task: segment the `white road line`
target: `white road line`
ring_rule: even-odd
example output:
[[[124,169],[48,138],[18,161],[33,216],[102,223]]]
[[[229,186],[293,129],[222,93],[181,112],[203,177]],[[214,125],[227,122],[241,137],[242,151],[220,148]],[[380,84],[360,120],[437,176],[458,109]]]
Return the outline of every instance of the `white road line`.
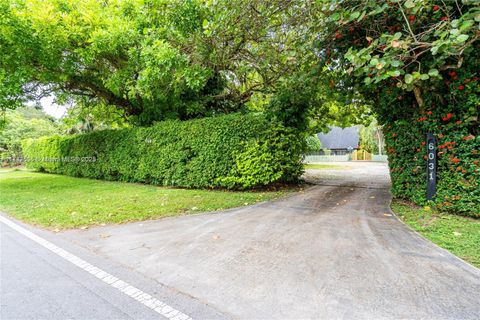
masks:
[[[167,318],[173,320],[192,320],[191,317],[179,311],[135,287],[96,267],[76,256],[33,233],[8,219],[0,215],[0,221],[11,228],[35,242],[46,248],[59,256],[101,280],[107,284],[158,313]]]

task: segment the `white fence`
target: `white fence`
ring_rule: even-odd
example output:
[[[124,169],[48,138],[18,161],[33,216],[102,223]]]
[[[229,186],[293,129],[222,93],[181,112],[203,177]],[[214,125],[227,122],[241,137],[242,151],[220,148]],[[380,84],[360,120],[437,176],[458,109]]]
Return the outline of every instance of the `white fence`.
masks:
[[[347,155],[306,155],[304,161],[305,163],[324,162],[338,162],[349,161],[349,156]]]
[[[348,155],[305,155],[304,163],[327,162],[341,162],[352,161],[351,157]],[[387,162],[388,160],[387,156],[385,155],[371,155],[371,161],[380,162]]]
[[[387,162],[388,160],[388,159],[387,155],[372,155],[372,161],[383,162]]]

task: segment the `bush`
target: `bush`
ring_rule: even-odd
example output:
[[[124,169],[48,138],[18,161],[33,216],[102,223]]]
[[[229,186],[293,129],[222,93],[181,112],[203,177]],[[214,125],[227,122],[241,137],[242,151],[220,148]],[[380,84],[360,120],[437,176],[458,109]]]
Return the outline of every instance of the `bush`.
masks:
[[[426,204],[426,182],[427,178],[426,165],[426,135],[428,131],[434,133],[438,141],[437,153],[438,157],[437,169],[438,181],[434,204],[438,209],[451,212],[480,218],[480,140],[478,120],[479,118],[480,88],[478,84],[477,71],[473,64],[467,64],[471,69],[451,71],[444,75],[451,94],[441,96],[442,99],[449,99],[450,104],[444,106],[435,100],[436,96],[426,96],[425,100],[428,107],[423,110],[412,110],[405,106],[405,112],[393,113],[385,101],[385,108],[390,111],[384,113],[384,130],[392,181],[392,193],[397,197],[410,200],[420,205]]]
[[[320,141],[318,137],[315,135],[311,136],[307,136],[306,138],[306,142],[307,152],[316,152],[320,151],[322,146]]]
[[[230,188],[252,188],[282,181],[288,182],[297,180],[302,171],[301,156],[304,146],[300,139],[301,135],[274,122],[267,121],[265,117],[253,114],[245,115],[232,114],[223,116],[186,121],[163,121],[152,127],[97,131],[86,134],[67,137],[56,136],[42,139],[24,141],[22,147],[29,168],[73,176],[146,183],[170,186],[201,188],[223,187]]]
[[[30,107],[20,107],[15,110],[6,110],[0,120],[0,150],[1,166],[13,166],[21,164],[20,160],[22,156],[21,147],[21,140],[29,138],[38,138],[44,136],[50,136],[59,132],[59,130],[53,119],[46,115],[43,111]]]
[[[411,121],[399,120],[394,121],[385,129],[392,182],[392,192],[396,197],[410,200],[421,205],[426,204],[426,183],[427,179],[426,162],[426,132],[432,132],[437,133],[438,144],[437,148],[438,152],[437,174],[438,178],[436,195],[434,200],[435,206],[439,209],[476,217],[480,217],[480,175],[479,154],[480,136],[474,136],[470,134],[467,127],[462,120],[462,116],[456,113],[447,121],[443,121],[445,114],[433,111],[429,111],[418,118],[417,124],[413,125]],[[442,131],[438,132],[439,122],[443,124]]]

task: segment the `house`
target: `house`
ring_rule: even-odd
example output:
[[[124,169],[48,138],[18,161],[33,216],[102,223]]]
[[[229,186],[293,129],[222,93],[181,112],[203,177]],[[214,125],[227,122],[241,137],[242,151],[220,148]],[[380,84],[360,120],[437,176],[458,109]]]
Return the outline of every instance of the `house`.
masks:
[[[330,131],[327,134],[319,133],[317,135],[322,145],[322,149],[326,149],[331,150],[331,155],[344,155],[349,153],[354,150],[359,148],[359,135],[357,126],[354,126],[346,128],[334,127],[330,127]]]

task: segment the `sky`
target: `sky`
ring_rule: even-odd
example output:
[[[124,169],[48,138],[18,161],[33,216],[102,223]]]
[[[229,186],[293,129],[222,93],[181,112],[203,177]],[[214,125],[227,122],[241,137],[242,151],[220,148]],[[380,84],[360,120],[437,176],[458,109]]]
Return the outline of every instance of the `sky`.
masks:
[[[62,117],[66,112],[67,109],[66,106],[58,105],[54,103],[55,96],[50,96],[41,99],[40,102],[44,111],[49,115],[50,115],[58,119]]]

